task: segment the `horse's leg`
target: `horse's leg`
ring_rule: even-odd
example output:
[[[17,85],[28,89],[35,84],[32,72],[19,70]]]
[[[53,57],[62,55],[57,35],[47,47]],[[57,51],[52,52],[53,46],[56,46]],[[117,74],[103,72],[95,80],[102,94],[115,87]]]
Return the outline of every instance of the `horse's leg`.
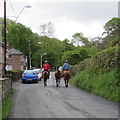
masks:
[[[58,87],[58,79],[56,79],[56,87]]]
[[[43,79],[44,81],[44,88],[45,86],[45,78]]]
[[[68,82],[69,80],[67,78],[66,83],[67,81],[66,86],[67,88],[68,86]]]
[[[46,86],[45,79],[44,80],[44,88]]]
[[[45,82],[46,84],[47,87],[47,78]]]
[[[66,86],[66,79],[64,79],[65,83],[65,88]]]
[[[60,87],[60,78],[58,82],[59,84],[58,86]]]

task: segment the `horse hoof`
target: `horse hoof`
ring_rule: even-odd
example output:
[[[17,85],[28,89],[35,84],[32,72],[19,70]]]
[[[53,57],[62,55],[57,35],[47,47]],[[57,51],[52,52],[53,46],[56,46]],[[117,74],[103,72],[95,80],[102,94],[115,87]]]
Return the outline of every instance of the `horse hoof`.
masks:
[[[68,87],[68,85],[65,85],[65,87]]]
[[[46,83],[44,83],[44,88],[46,85]]]

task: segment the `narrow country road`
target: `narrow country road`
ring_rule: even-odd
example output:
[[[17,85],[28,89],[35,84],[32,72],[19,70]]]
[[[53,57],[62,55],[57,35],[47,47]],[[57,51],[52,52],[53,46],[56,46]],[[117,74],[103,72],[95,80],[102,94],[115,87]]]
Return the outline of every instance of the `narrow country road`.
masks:
[[[15,90],[13,97],[13,100],[11,112],[9,118],[118,118],[118,105],[115,103],[106,100],[101,97],[97,96],[71,85],[67,88],[64,87],[64,82],[62,78],[61,81],[61,87],[57,88],[55,87],[55,83],[54,72],[51,72],[50,78],[48,81],[48,86],[46,87],[43,86],[43,82],[36,83],[34,84],[22,84],[19,80],[19,82],[14,83],[13,88],[14,86]]]

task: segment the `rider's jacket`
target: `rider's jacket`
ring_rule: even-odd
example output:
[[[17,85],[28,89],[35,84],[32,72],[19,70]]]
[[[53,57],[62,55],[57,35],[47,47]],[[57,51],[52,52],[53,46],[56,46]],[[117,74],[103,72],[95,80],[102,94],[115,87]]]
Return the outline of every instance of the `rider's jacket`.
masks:
[[[50,65],[48,63],[44,63],[46,64],[43,64],[43,69],[46,70],[50,69]]]
[[[63,66],[63,70],[69,70],[70,68],[70,67],[69,63],[65,63]]]

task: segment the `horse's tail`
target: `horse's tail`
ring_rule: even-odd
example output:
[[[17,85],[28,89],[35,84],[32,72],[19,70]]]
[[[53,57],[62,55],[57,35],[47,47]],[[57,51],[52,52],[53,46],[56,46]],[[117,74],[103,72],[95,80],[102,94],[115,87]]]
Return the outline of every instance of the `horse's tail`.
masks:
[[[44,75],[44,79],[47,79],[48,75],[48,74],[45,70]]]
[[[58,70],[58,73],[60,73],[60,70]]]
[[[70,77],[70,71],[64,71],[64,78],[66,79],[70,79],[71,75]]]
[[[60,79],[61,78],[61,74],[60,70],[57,70],[55,73],[55,75],[56,79]]]

